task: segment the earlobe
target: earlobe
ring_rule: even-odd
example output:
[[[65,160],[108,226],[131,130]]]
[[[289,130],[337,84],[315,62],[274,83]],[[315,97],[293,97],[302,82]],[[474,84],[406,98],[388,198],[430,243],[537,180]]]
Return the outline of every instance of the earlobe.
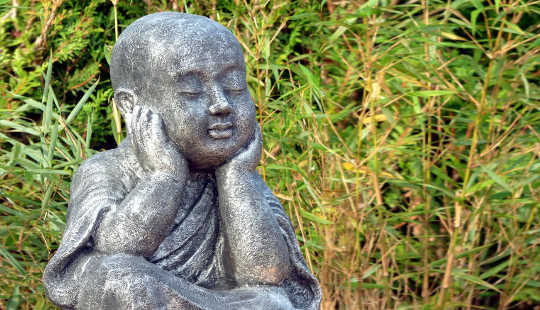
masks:
[[[125,117],[130,114],[131,114],[136,103],[136,98],[137,98],[133,91],[128,89],[122,88],[120,88],[115,91],[114,95],[114,99],[117,106],[121,113]]]

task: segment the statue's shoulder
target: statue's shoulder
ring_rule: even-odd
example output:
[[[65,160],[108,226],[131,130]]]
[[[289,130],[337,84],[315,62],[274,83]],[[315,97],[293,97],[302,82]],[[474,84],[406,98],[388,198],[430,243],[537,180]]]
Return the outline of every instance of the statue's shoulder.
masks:
[[[95,174],[97,173],[105,175],[113,175],[123,169],[126,156],[125,151],[119,148],[108,150],[97,153],[93,155],[82,163],[75,173],[75,177],[81,177],[88,174]]]
[[[72,182],[72,189],[77,188],[88,188],[89,185],[96,184],[100,184],[104,186],[109,186],[112,184],[122,184],[123,187],[130,187],[137,177],[137,172],[139,169],[137,161],[128,149],[121,145],[117,148],[100,152],[93,155],[82,163],[75,173]]]
[[[120,199],[125,196],[126,190],[125,181],[121,178],[125,173],[122,172],[123,168],[124,155],[122,149],[112,149],[95,154],[83,162],[74,174],[70,189],[70,199],[66,221],[71,222],[74,218],[78,218],[83,211],[93,209],[97,206],[101,206],[102,201],[109,198]]]

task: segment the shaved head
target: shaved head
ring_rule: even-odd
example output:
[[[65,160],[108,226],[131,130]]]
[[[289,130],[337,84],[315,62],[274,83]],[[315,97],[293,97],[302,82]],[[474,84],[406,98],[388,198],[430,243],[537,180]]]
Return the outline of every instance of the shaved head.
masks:
[[[115,95],[115,102],[127,121],[130,117],[135,106],[147,107],[163,119],[168,136],[176,145],[193,166],[205,169],[218,166],[233,156],[252,137],[256,125],[255,110],[247,85],[245,64],[241,46],[232,33],[220,24],[205,17],[173,12],[165,12],[148,15],[137,20],[123,31],[114,47],[111,59],[111,80]]]
[[[163,12],[145,16],[132,23],[122,32],[115,45],[112,53],[110,67],[111,81],[114,91],[121,88],[131,90],[138,96],[155,96],[154,92],[159,90],[159,85],[166,79],[173,78],[181,71],[188,71],[195,68],[190,68],[190,60],[194,58],[211,60],[208,54],[220,55],[233,51],[241,55],[242,50],[240,45],[232,33],[222,25],[208,18],[202,16],[173,12]],[[170,63],[169,58],[173,58],[176,63]],[[215,65],[208,62],[208,66]]]

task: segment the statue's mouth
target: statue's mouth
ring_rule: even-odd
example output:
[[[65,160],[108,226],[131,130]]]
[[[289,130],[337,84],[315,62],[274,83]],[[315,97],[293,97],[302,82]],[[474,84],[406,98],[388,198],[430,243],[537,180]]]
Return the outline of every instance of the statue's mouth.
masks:
[[[209,125],[208,134],[211,138],[218,139],[224,139],[229,138],[232,136],[233,130],[233,126],[231,122],[227,122],[223,123],[215,123],[210,126]]]

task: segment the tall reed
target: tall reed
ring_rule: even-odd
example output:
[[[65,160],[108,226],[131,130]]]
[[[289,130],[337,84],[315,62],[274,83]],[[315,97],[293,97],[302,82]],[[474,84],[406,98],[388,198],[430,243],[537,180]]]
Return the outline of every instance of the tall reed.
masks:
[[[293,222],[306,260],[323,286],[323,309],[535,309],[540,306],[540,223],[539,210],[540,141],[540,1],[499,0],[477,1],[280,1],[114,1],[60,1],[49,26],[45,28],[53,6],[31,1],[18,1],[17,14],[1,20],[0,47],[6,53],[0,59],[2,100],[0,104],[0,263],[0,309],[50,309],[40,282],[41,272],[60,242],[72,173],[82,161],[101,149],[113,147],[123,134],[112,104],[107,61],[114,41],[115,25],[121,30],[133,20],[152,11],[175,10],[209,16],[231,29],[244,47],[250,88],[264,136],[264,152],[259,171],[283,204]],[[12,12],[8,1],[2,1],[0,16]],[[32,45],[45,32],[41,50]]]

